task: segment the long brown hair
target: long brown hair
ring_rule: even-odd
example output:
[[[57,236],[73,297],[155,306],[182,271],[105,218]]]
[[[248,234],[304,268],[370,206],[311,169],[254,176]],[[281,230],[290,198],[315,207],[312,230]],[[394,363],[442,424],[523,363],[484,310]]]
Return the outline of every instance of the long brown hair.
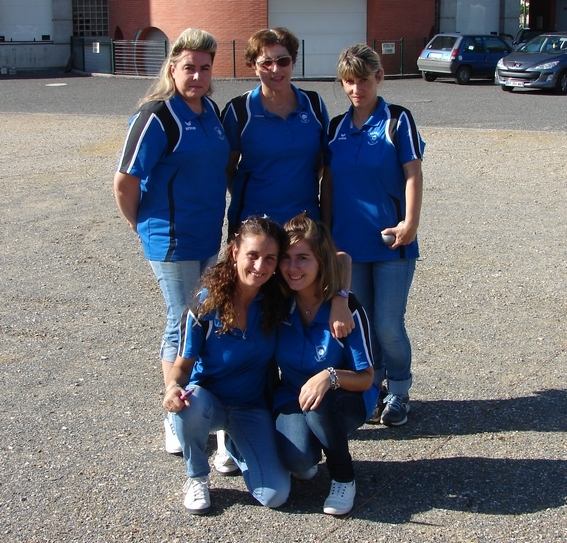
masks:
[[[341,265],[337,255],[337,251],[328,228],[322,222],[311,220],[305,211],[285,223],[284,228],[288,237],[287,247],[302,241],[306,241],[313,252],[319,266],[319,273],[316,297],[318,301],[327,301],[333,298],[341,287]],[[292,294],[291,289],[287,288],[288,294]]]
[[[207,288],[207,296],[199,306],[197,312],[198,318],[216,311],[220,317],[221,327],[218,333],[225,333],[239,326],[235,313],[234,303],[238,285],[238,276],[233,252],[234,248],[239,249],[244,239],[250,236],[262,235],[276,241],[279,251],[286,245],[286,235],[282,227],[275,222],[265,217],[250,217],[242,223],[241,227],[225,248],[223,258],[214,266],[208,269],[201,281],[201,288]],[[286,303],[278,284],[277,276],[272,276],[260,289],[262,296],[262,330],[268,335],[283,318],[285,314]]]

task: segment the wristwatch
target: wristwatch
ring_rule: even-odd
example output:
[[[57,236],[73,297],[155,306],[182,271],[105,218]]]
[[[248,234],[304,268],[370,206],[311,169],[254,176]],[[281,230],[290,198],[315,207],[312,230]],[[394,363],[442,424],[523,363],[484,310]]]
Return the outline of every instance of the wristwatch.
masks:
[[[349,293],[345,290],[343,289],[341,289],[336,293],[340,296],[344,298],[348,298],[349,297]]]

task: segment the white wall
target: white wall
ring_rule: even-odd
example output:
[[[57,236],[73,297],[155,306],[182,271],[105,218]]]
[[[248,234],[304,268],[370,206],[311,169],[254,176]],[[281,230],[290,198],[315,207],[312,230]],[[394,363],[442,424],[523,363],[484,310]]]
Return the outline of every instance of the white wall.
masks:
[[[48,35],[51,37],[53,33],[53,23],[52,0],[0,0],[0,35],[5,36],[5,41],[41,41],[43,35]]]
[[[305,40],[305,75],[309,77],[326,76],[336,76],[336,65],[339,54],[345,48],[353,44],[366,42],[367,0],[284,0],[268,0],[268,23],[270,27],[284,26],[290,30],[301,40]]]
[[[440,16],[440,32],[460,32],[489,33],[494,32],[507,34],[515,36],[519,27],[520,0],[440,0],[439,12]]]
[[[487,34],[499,32],[499,6],[500,0],[457,0],[456,15],[456,31],[462,33]]]
[[[0,35],[4,35],[6,42],[0,42],[0,66],[25,70],[61,67],[66,65],[70,55],[70,38],[73,32],[72,17],[72,0],[0,0]],[[42,35],[50,35],[50,42],[41,42]]]

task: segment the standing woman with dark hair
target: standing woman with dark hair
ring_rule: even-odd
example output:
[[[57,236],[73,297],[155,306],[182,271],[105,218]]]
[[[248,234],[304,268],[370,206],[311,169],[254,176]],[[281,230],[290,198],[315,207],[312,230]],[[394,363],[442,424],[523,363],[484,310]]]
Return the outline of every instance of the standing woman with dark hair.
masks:
[[[298,56],[299,40],[289,29],[279,27],[272,29],[263,29],[256,32],[249,38],[245,53],[246,65],[253,68],[260,81],[256,88],[230,101],[223,111],[222,118],[231,149],[227,172],[228,186],[231,196],[228,212],[229,235],[237,229],[240,223],[250,215],[267,215],[281,225],[303,211],[309,211],[314,220],[320,217],[319,190],[323,169],[322,153],[328,122],[328,114],[324,103],[316,92],[299,89],[291,83],[292,72]],[[354,324],[345,298],[335,296],[332,321],[337,323],[333,330],[339,337],[346,336]],[[218,436],[219,451],[214,464],[219,471],[226,473],[233,469],[229,457],[223,455],[222,436]]]
[[[352,105],[348,111],[332,120],[329,127],[327,165],[322,185],[321,203],[324,221],[330,227],[337,247],[352,257],[352,289],[368,312],[372,327],[376,382],[381,383],[387,377],[387,396],[378,405],[372,421],[395,426],[406,424],[409,408],[409,389],[412,383],[411,364],[411,347],[405,326],[405,317],[408,295],[419,253],[416,235],[420,218],[423,182],[421,164],[425,145],[410,111],[400,106],[389,104],[377,94],[377,87],[385,77],[379,57],[368,45],[360,44],[349,47],[341,53],[338,63],[338,77]]]
[[[187,29],[177,39],[161,69],[159,79],[141,103],[139,110],[131,119],[127,136],[114,180],[114,193],[119,208],[132,230],[137,233],[160,286],[166,303],[167,323],[161,345],[160,354],[164,383],[177,354],[179,323],[204,269],[215,262],[220,245],[226,200],[226,184],[225,169],[230,149],[219,117],[218,106],[210,99],[212,70],[217,44],[212,35],[199,29]],[[180,454],[181,448],[168,418],[165,419],[166,451]]]
[[[191,514],[203,514],[209,511],[211,503],[209,492],[209,466],[206,448],[209,432],[223,430],[228,437],[227,446],[232,460],[241,471],[248,489],[261,504],[276,508],[286,501],[290,486],[289,473],[281,464],[276,447],[273,418],[266,404],[264,394],[276,340],[275,328],[285,312],[284,300],[275,276],[280,249],[286,242],[285,233],[277,223],[264,218],[253,217],[246,220],[226,248],[224,259],[206,272],[202,280],[203,288],[197,309],[185,313],[182,321],[180,351],[169,373],[163,407],[173,414],[174,425],[181,442],[188,475],[184,505]]]
[[[332,336],[329,324],[332,297],[340,287],[342,270],[330,233],[323,223],[314,221],[302,214],[283,225],[289,237],[288,247],[281,254],[279,268],[291,297],[291,304],[287,318],[279,327],[275,358],[281,371],[281,385],[274,391],[274,404],[278,449],[285,465],[297,479],[311,479],[316,473],[322,450],[325,454],[327,467],[332,480],[331,489],[323,507],[325,514],[344,515],[352,509],[356,492],[353,464],[348,445],[348,435],[364,424],[372,413],[378,396],[378,389],[373,383],[373,364],[370,343],[369,326],[365,311],[353,295],[349,294],[348,305],[356,325],[351,334],[341,340]]]
[[[292,71],[297,59],[299,44],[297,37],[285,28],[259,30],[249,38],[245,54],[246,65],[253,68],[261,83],[254,89],[230,101],[223,111],[223,122],[231,148],[230,159],[227,172],[231,200],[228,212],[229,228],[233,232],[242,220],[252,214],[266,215],[282,224],[304,210],[309,210],[313,218],[319,218],[319,183],[322,173],[322,148],[328,120],[325,104],[316,92],[300,90],[291,83]]]

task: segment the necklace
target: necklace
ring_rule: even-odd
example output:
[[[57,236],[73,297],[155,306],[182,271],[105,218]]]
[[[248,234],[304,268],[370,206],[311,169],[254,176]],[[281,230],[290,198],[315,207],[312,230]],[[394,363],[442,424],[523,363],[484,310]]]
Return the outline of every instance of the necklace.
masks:
[[[236,312],[235,310],[234,314],[238,325],[238,327],[242,332],[242,339],[246,339],[247,326],[246,328],[242,328],[240,321]]]
[[[316,304],[312,304],[310,309],[304,309],[300,307],[298,307],[300,311],[308,317],[317,312],[318,309],[320,305],[319,301],[314,303]]]

